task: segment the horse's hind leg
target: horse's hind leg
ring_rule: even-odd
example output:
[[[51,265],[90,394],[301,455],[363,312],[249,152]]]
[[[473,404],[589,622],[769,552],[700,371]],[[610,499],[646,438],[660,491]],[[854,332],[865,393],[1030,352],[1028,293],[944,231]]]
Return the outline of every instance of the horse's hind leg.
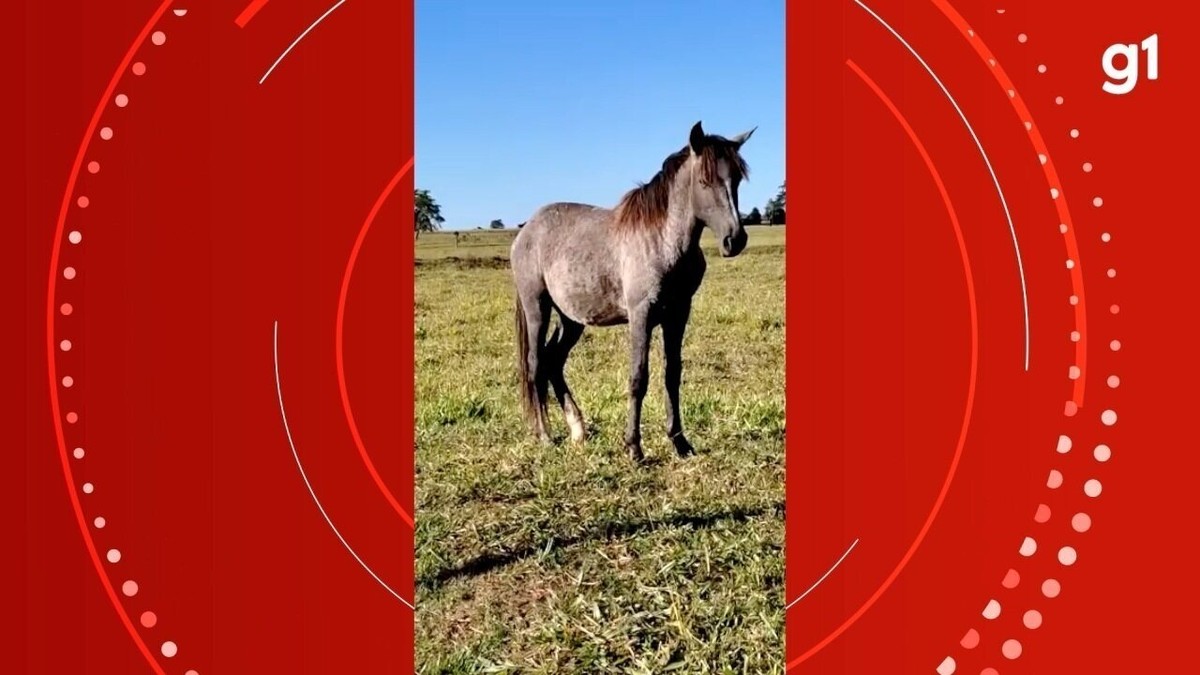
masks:
[[[565,380],[565,364],[570,352],[583,333],[584,326],[564,316],[560,310],[559,315],[561,326],[557,339],[548,345],[549,371],[549,378],[562,409],[570,430],[571,440],[577,442],[584,440],[585,434],[584,419],[581,411],[577,405]]]

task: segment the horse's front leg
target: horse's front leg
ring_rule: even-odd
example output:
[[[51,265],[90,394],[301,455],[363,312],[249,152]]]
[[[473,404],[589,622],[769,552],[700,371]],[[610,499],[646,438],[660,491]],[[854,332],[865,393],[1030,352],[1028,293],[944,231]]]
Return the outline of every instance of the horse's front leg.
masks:
[[[630,332],[630,356],[629,407],[625,440],[626,451],[631,459],[636,462],[641,462],[644,457],[641,445],[641,435],[640,431],[642,404],[648,388],[649,370],[649,351],[652,326],[649,319],[649,308],[644,304],[630,312],[629,322]]]
[[[679,456],[683,457],[694,454],[694,450],[683,433],[679,402],[682,368],[682,347],[686,326],[690,312],[690,302],[664,317],[662,325],[664,352],[664,379],[666,398],[666,411],[667,433]]]

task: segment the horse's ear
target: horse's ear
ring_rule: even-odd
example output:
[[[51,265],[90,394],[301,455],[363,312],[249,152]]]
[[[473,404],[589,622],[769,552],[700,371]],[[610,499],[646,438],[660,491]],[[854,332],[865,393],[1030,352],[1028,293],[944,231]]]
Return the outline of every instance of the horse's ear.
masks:
[[[699,153],[703,147],[706,135],[702,127],[702,123],[699,120],[692,128],[690,132],[689,144],[693,152]]]
[[[730,139],[730,141],[736,145],[739,149],[752,135],[757,128],[756,126],[748,131],[742,133]]]

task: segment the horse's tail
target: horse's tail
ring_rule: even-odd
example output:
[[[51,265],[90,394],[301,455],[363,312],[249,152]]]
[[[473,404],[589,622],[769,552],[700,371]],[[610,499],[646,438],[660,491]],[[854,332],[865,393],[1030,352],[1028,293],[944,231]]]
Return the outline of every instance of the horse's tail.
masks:
[[[537,398],[534,379],[535,374],[530,372],[529,365],[529,358],[530,342],[527,321],[519,295],[515,301],[515,321],[517,352],[517,362],[519,393],[523,413],[527,421],[533,419],[537,409]]]

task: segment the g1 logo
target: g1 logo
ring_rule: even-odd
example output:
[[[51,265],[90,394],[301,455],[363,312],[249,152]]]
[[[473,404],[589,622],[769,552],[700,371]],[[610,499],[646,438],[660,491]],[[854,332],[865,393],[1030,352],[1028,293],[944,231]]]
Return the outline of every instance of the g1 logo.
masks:
[[[1127,44],[1119,43],[1109,46],[1104,53],[1102,60],[1103,70],[1110,80],[1104,82],[1102,87],[1105,92],[1115,95],[1124,95],[1130,93],[1137,86],[1140,69],[1139,57],[1141,49],[1147,53],[1146,76],[1148,80],[1158,80],[1158,35],[1154,34],[1141,42],[1140,49],[1138,44]],[[1119,56],[1124,56],[1124,67],[1117,68],[1116,61]]]

